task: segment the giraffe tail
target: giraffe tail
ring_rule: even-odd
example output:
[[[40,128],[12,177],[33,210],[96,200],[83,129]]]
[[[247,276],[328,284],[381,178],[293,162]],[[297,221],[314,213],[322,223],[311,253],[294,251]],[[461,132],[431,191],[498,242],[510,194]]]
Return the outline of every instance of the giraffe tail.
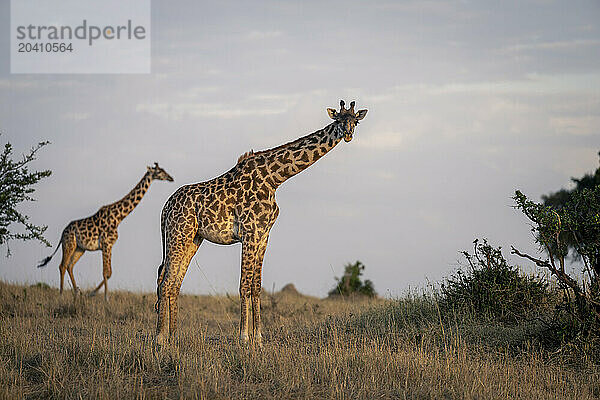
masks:
[[[46,266],[50,261],[56,253],[60,247],[62,243],[62,239],[58,244],[56,248],[52,254],[41,261],[39,265],[37,265],[37,268],[42,268]]]
[[[160,285],[164,279],[164,273],[163,275],[164,269],[164,262],[159,266],[158,270],[157,291],[157,300],[154,306],[155,312],[157,313],[159,312],[160,292]]]

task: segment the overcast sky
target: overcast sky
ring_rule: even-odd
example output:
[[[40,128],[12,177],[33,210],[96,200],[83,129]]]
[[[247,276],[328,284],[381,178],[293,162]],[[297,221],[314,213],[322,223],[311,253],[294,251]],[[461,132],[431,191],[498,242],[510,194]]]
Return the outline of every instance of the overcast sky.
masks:
[[[536,249],[524,217],[510,206],[515,188],[534,198],[568,185],[570,176],[579,176],[597,168],[600,131],[600,5],[597,1],[331,1],[176,2],[152,1],[152,74],[142,75],[10,75],[8,57],[0,58],[0,142],[11,141],[20,154],[42,139],[53,142],[41,151],[34,167],[54,172],[36,187],[37,202],[21,207],[34,223],[48,225],[46,236],[55,246],[66,223],[93,214],[99,207],[121,198],[138,182],[149,164],[157,160],[175,179],[174,183],[154,182],[139,206],[122,222],[113,252],[110,288],[155,291],[157,267],[161,260],[159,216],[164,201],[181,185],[210,179],[229,169],[244,151],[271,148],[326,126],[330,121],[325,108],[337,106],[342,98],[370,111],[350,143],[341,143],[322,160],[277,189],[280,216],[272,230],[263,268],[263,286],[269,289],[293,282],[302,293],[325,296],[346,263],[361,260],[380,295],[395,296],[440,280],[455,270],[460,250],[470,249],[474,237],[484,237],[508,250],[511,244],[533,253]],[[238,292],[240,245],[220,246],[204,242],[189,268],[182,290],[193,293]],[[0,257],[0,280],[58,285],[60,251],[45,269],[37,270],[34,265],[53,250],[35,242],[11,244],[12,258]],[[90,288],[101,280],[101,253],[88,251],[74,267],[80,286]],[[1,54],[8,54],[9,1],[0,0]]]

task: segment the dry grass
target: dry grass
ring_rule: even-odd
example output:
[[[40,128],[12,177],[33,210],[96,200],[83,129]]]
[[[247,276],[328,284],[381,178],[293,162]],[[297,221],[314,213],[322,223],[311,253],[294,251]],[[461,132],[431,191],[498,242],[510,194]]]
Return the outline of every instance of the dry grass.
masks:
[[[507,344],[515,339],[501,328],[454,321],[442,323],[431,306],[417,299],[360,301],[327,300],[291,295],[265,296],[263,303],[265,346],[261,351],[241,346],[235,341],[238,318],[238,304],[236,298],[205,296],[181,296],[179,333],[175,343],[159,353],[153,352],[152,339],[155,322],[153,307],[156,296],[115,292],[107,305],[101,298],[81,298],[74,302],[70,294],[60,297],[55,289],[0,284],[0,398],[308,398],[495,399],[588,399],[600,396],[599,370],[590,363],[575,368],[524,345],[521,352],[497,339],[504,337]]]

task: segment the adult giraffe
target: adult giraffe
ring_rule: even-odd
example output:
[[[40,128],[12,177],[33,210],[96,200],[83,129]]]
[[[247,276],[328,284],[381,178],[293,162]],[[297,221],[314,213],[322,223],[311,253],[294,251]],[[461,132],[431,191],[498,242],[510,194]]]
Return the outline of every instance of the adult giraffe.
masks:
[[[190,262],[204,238],[216,244],[242,243],[242,253],[240,287],[241,312],[240,331],[240,340],[246,343],[249,339],[248,329],[250,302],[252,306],[254,342],[260,346],[262,341],[260,315],[261,270],[270,230],[279,213],[275,198],[275,191],[283,182],[307,168],[332,149],[343,139],[347,142],[351,141],[355,127],[367,114],[367,110],[354,111],[354,100],[346,110],[344,101],[340,101],[341,110],[327,109],[329,116],[335,121],[322,129],[283,145],[263,151],[246,153],[239,158],[237,165],[222,175],[209,181],[184,186],[178,189],[167,201],[162,211],[161,220],[163,259],[158,269],[156,310],[158,314],[156,343],[163,345],[175,332],[180,288]]]
[[[112,276],[111,257],[112,248],[118,237],[117,227],[123,220],[140,202],[153,180],[173,181],[172,177],[155,163],[153,167],[147,167],[147,171],[137,185],[124,197],[118,201],[102,207],[92,216],[70,222],[62,232],[60,243],[52,254],[41,262],[38,266],[40,268],[46,266],[62,244],[63,256],[60,265],[60,291],[62,295],[65,271],[68,271],[75,295],[78,291],[73,272],[73,267],[86,250],[91,251],[101,250],[103,261],[103,279],[91,294],[95,294],[101,287],[105,287],[104,296],[106,301],[108,295],[107,280]]]

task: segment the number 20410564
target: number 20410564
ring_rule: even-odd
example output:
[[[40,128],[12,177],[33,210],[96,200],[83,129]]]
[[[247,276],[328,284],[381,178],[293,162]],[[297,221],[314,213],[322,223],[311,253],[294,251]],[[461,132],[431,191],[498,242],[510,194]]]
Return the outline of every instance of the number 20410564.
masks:
[[[54,52],[52,53],[61,52],[61,53],[68,52],[73,52],[72,43],[18,43],[18,52],[22,53],[37,52],[42,53],[44,52],[49,53]]]

